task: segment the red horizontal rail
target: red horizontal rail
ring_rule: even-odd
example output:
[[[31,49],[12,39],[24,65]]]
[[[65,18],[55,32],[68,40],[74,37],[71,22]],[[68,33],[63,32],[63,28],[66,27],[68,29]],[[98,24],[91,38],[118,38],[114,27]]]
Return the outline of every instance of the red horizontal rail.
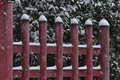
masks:
[[[13,53],[22,53],[23,49],[22,51],[22,45],[13,45]],[[56,54],[56,46],[47,46],[47,54]],[[36,53],[41,53],[38,51],[40,51],[39,47],[41,46],[31,45],[30,46],[30,52],[29,53],[33,52]],[[63,47],[63,54],[73,54],[73,50],[72,47]],[[79,47],[78,50],[78,54],[85,55],[87,54],[87,48],[83,47]],[[102,48],[93,48],[93,55],[101,55],[101,51],[100,53],[101,49]]]
[[[39,77],[39,70],[30,70],[29,73],[29,77],[31,78],[35,78]],[[14,70],[13,73],[13,77],[16,78],[22,78],[22,70]],[[56,70],[47,70],[47,77],[56,77],[56,72],[57,74]],[[72,75],[72,71],[70,70],[63,70],[63,77],[71,77]],[[86,77],[87,75],[87,71],[85,70],[79,70],[78,73],[78,77]],[[101,70],[93,70],[93,76],[100,77],[101,76],[101,72],[100,74]]]

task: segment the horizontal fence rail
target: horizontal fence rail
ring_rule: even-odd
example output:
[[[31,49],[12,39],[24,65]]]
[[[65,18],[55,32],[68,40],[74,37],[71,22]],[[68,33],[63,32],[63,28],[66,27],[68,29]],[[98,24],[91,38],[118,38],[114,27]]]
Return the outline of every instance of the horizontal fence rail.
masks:
[[[78,40],[78,22],[75,18],[71,19],[70,36],[71,34],[71,44],[63,44],[63,22],[61,18],[59,17],[56,18],[55,23],[55,27],[56,43],[54,44],[48,44],[46,35],[47,33],[47,20],[45,16],[43,15],[40,16],[39,21],[39,43],[30,43],[29,40],[29,18],[25,13],[21,18],[21,30],[22,42],[13,42],[13,53],[21,53],[22,55],[22,65],[17,67],[13,67],[13,77],[16,78],[20,78],[23,80],[29,80],[29,78],[38,78],[41,80],[46,80],[48,76],[49,77],[55,77],[56,80],[63,80],[63,77],[71,77],[71,80],[80,80],[77,78],[81,77],[85,77],[85,80],[109,80],[109,23],[104,19],[100,21],[99,26],[99,45],[93,45],[93,38],[92,40],[93,31],[92,22],[89,20],[88,19],[85,23],[85,45],[78,45],[79,41]],[[29,57],[30,53],[35,53],[39,54],[39,65],[34,67],[30,67],[29,64]],[[47,54],[55,54],[56,61],[54,66],[52,67],[47,67]],[[69,66],[63,67],[63,54],[67,54],[71,55],[71,65]],[[79,67],[78,64],[78,56],[80,55],[85,55],[85,66]],[[101,57],[100,58],[99,60],[100,64],[97,66],[93,66],[93,55],[97,55]]]

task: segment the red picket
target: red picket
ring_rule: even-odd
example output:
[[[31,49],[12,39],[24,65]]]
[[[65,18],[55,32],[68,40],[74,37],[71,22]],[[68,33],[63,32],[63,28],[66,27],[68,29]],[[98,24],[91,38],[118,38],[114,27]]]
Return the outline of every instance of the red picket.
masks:
[[[29,19],[27,15],[25,14],[23,14],[21,18],[21,33],[22,47],[23,48],[22,51],[23,49],[22,54],[22,70],[23,68],[22,75],[22,80],[29,80]]]
[[[93,80],[93,59],[92,61],[93,57],[93,49],[92,45],[93,45],[92,41],[93,41],[92,37],[93,33],[92,22],[89,20],[87,20],[85,26],[85,39],[86,37],[85,41],[86,39],[87,49],[86,61],[87,69],[87,73],[86,80]],[[88,22],[92,24],[87,24]]]
[[[46,71],[47,67],[47,60],[46,62],[47,58],[47,35],[46,37],[47,31],[47,21],[45,17],[46,16],[41,15],[39,19],[39,35],[40,49],[39,58],[40,72],[40,80],[46,80],[47,76],[47,69]]]
[[[61,18],[59,17],[57,17],[55,22],[55,26],[56,40],[56,45],[57,43],[56,50],[56,61],[57,73],[56,80],[63,80],[63,23]],[[59,19],[62,21],[57,21]]]
[[[109,61],[110,57],[109,56],[109,23],[104,19],[100,21],[99,26],[100,27],[99,32],[99,40],[101,47],[101,66],[102,70],[101,74],[102,74],[101,80],[110,80],[110,76],[109,78],[110,74],[110,71],[109,64],[110,66]]]
[[[71,56],[72,62],[71,60],[72,64],[72,76],[71,80],[78,80],[78,23],[76,19],[72,19],[71,21],[71,25],[70,29],[71,33],[71,40],[73,52],[72,57]]]
[[[3,3],[1,4],[0,5],[0,79],[3,80],[13,80],[13,69],[12,71],[13,65],[13,53],[12,55],[13,51],[13,4],[11,3],[7,3],[3,0],[0,0],[0,3]]]

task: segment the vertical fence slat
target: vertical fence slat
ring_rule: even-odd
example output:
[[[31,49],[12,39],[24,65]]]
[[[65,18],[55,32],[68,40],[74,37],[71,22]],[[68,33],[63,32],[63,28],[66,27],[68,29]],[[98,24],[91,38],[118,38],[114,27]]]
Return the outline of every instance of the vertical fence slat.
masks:
[[[86,80],[93,80],[93,59],[92,61],[93,57],[92,58],[93,54],[92,56],[93,53],[93,46],[92,48],[93,42],[92,44],[93,38],[92,40],[93,31],[92,22],[89,20],[88,19],[85,23],[85,39],[86,37],[85,41],[86,39],[87,49],[86,61],[87,69],[87,73]]]
[[[72,76],[71,80],[78,80],[78,21],[74,18],[75,19],[71,19],[71,28],[70,26],[71,34],[71,42],[73,46],[73,53],[71,57],[72,61],[71,60],[72,64]]]
[[[43,15],[41,15],[39,19],[39,35],[40,49],[39,59],[40,69],[40,80],[46,80],[47,76],[47,69],[46,71],[47,65],[47,45],[46,47],[47,43],[47,36],[46,38],[47,32],[47,20],[45,16]]]
[[[22,69],[23,67],[22,76],[22,80],[29,80],[29,17],[25,14],[23,14],[21,18],[21,34],[22,46],[23,50],[22,55]]]
[[[6,55],[5,55],[7,58],[7,67],[6,65],[7,68],[5,69],[9,71],[4,71],[7,73],[7,77],[6,75],[4,76],[8,78],[8,80],[12,80],[13,76],[13,69],[12,71],[13,65],[13,53],[12,55],[13,51],[13,43],[12,45],[13,39],[13,4],[11,3],[6,3],[5,11],[6,15],[4,13],[5,17],[5,23],[4,21],[5,27],[5,32],[4,30],[5,34],[5,38],[6,42],[5,40],[6,48],[5,46]],[[3,78],[2,80],[4,80]]]
[[[104,19],[102,19],[99,23],[99,28],[100,26],[99,31],[99,40],[101,47],[101,63],[102,73],[101,71],[102,75],[101,80],[110,80],[109,76],[110,76],[109,62],[109,58],[110,60],[109,55],[109,23]]]
[[[55,26],[56,40],[56,45],[57,43],[56,52],[57,50],[56,54],[57,52],[56,57],[56,63],[57,71],[57,75],[56,80],[63,80],[63,22],[61,18],[59,17],[57,17],[55,21]]]
[[[13,25],[13,17],[12,19],[13,15],[13,4],[11,3],[7,3],[3,0],[0,0],[0,3],[3,3],[1,4],[0,5],[0,21],[1,19],[0,24],[0,79],[3,80],[12,80],[13,76],[13,69],[12,71],[13,63],[13,53],[12,55],[13,49],[13,44],[12,46],[13,38],[13,29],[12,31],[13,27],[12,29]]]

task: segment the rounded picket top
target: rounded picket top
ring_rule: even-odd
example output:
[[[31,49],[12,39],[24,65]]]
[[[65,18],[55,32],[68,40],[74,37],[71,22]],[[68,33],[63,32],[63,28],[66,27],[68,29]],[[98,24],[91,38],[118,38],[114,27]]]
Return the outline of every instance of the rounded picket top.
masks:
[[[21,21],[29,21],[29,16],[27,14],[23,14],[21,17]]]
[[[78,22],[76,18],[75,18],[71,19],[71,20],[70,24],[74,26],[74,25],[78,25]]]
[[[109,27],[110,25],[106,19],[102,19],[99,23],[98,26],[103,27]]]
[[[47,22],[47,18],[43,15],[42,14],[39,18],[39,22]]]
[[[59,24],[63,24],[63,22],[62,18],[58,16],[55,20],[55,23]]]
[[[92,26],[93,25],[90,19],[88,19],[85,21],[85,25],[88,26]]]

